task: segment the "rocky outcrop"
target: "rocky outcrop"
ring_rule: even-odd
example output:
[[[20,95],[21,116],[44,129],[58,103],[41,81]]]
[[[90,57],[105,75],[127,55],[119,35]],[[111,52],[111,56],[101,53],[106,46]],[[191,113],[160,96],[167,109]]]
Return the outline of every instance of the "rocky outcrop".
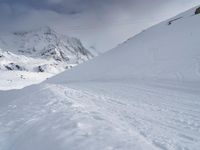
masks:
[[[195,15],[200,14],[200,7],[196,9],[195,14]]]

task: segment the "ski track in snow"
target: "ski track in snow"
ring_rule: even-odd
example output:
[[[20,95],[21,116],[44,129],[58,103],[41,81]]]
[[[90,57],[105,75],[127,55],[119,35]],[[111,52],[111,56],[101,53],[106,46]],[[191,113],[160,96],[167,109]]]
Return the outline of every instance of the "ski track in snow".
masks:
[[[127,150],[137,149],[184,150],[198,150],[200,146],[200,94],[178,92],[170,89],[157,88],[147,85],[142,85],[123,83],[119,84],[114,82],[106,83],[95,82],[88,83],[65,85],[46,84],[40,87],[40,91],[35,91],[32,94],[11,102],[8,106],[0,110],[0,150],[6,150],[45,149],[52,149],[63,150],[68,147],[72,150],[84,149],[91,150],[103,149],[108,150],[116,150],[120,149]]]
[[[148,86],[144,86],[138,85],[137,86],[117,83],[116,85],[112,83],[106,85],[110,85],[105,88],[103,84],[99,83],[100,84],[90,84],[94,86],[89,89],[95,89],[95,87],[98,87],[96,91],[99,91],[99,87],[101,87],[102,85],[101,94],[108,93],[109,97],[105,98],[106,104],[103,104],[103,106],[107,106],[109,111],[113,110],[112,113],[117,115],[121,119],[119,120],[124,120],[143,136],[143,137],[156,146],[161,149],[188,149],[195,150],[200,147],[199,143],[200,123],[199,115],[200,113],[200,99],[199,95],[194,95],[187,93],[179,92],[177,95],[177,91],[171,91],[171,94],[169,89],[164,90],[162,89],[156,89]],[[98,105],[102,104],[100,102]],[[116,95],[118,96],[116,99]]]

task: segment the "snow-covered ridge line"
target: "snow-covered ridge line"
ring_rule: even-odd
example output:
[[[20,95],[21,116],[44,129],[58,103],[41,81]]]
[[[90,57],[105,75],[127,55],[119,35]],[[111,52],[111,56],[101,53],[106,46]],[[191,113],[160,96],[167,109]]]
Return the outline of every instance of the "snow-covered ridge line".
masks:
[[[66,36],[55,32],[55,31],[48,27],[45,27],[30,31],[22,32],[15,32],[15,33],[3,36],[0,37],[0,48],[4,50],[9,51],[15,54],[19,54],[27,56],[36,58],[51,59],[62,62],[63,61],[70,63],[77,63],[82,62],[89,59],[93,57],[93,56],[82,44],[79,39],[71,37]]]

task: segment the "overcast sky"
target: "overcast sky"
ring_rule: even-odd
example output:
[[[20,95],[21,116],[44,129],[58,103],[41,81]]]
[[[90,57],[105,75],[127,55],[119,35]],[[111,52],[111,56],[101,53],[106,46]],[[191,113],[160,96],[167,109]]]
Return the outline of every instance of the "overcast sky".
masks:
[[[196,5],[200,4],[200,0],[0,0],[0,33],[13,31],[34,29],[39,27],[48,25],[58,32],[77,37],[81,39],[87,47],[94,46],[98,51],[103,52],[113,47],[146,28],[154,24],[169,18]]]

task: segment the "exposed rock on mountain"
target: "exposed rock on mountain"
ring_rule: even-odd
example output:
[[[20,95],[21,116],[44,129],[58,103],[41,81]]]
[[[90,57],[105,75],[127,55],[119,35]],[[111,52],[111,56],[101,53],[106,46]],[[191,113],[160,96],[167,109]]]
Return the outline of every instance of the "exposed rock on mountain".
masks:
[[[58,68],[68,68],[68,66],[73,66],[92,58],[93,56],[82,44],[79,39],[74,38],[63,35],[57,33],[49,27],[45,27],[26,32],[15,32],[15,33],[0,37],[0,48],[2,49],[0,53],[0,58],[4,57],[3,60],[0,60],[0,65],[6,66],[7,70],[31,70],[29,68],[33,68],[51,64],[50,66]],[[20,56],[26,57],[27,60],[30,59],[38,60],[38,66],[34,65],[31,67],[31,60],[28,69],[25,63],[23,66],[23,60]],[[20,65],[12,65],[21,63],[22,67],[17,67]],[[43,63],[39,63],[42,59]],[[6,55],[2,53],[7,53]],[[21,69],[25,67],[26,69]],[[7,61],[7,63],[4,62]]]

